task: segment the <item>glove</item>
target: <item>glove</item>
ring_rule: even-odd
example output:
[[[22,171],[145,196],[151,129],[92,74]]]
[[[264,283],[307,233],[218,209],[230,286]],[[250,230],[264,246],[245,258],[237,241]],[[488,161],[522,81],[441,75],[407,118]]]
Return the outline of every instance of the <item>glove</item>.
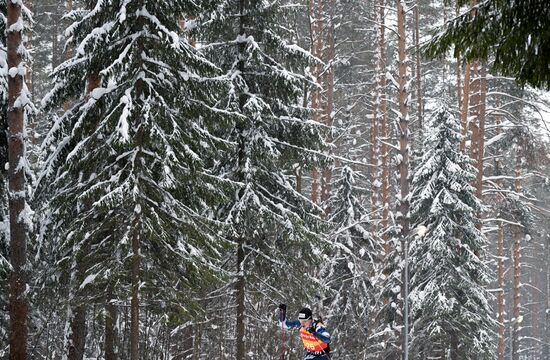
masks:
[[[286,304],[281,304],[279,305],[280,315],[280,320],[281,322],[285,321],[286,317],[286,308],[287,308]]]

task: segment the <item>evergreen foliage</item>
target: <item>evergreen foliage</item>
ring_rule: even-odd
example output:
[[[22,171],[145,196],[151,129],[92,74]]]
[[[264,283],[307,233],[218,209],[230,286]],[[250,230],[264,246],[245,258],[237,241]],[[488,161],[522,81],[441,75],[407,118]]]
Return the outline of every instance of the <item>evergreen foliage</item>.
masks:
[[[460,135],[459,122],[444,108],[437,110],[431,121],[431,131],[424,143],[425,153],[412,179],[412,200],[411,219],[418,233],[410,245],[410,298],[412,325],[411,334],[411,345],[414,353],[423,358],[434,356],[443,356],[451,351],[453,358],[466,359],[494,359],[494,333],[495,323],[490,302],[491,297],[486,288],[490,280],[489,269],[483,259],[485,253],[486,239],[477,226],[480,222],[477,217],[481,207],[471,183],[475,178],[475,170],[468,156],[459,151]]]
[[[547,0],[485,0],[475,6],[474,10],[465,12],[445,24],[443,29],[432,37],[425,48],[427,54],[431,56],[444,56],[453,45],[455,56],[460,55],[470,60],[494,58],[493,65],[494,70],[516,78],[523,85],[528,84],[535,87],[550,89],[550,59],[547,55],[550,51],[550,5]],[[461,0],[461,4],[469,4],[470,0]]]
[[[329,310],[327,316],[331,326],[331,331],[335,334],[334,340],[338,345],[333,356],[343,357],[350,356],[354,358],[365,358],[369,350],[365,345],[368,341],[370,319],[372,315],[372,308],[375,301],[373,294],[373,284],[383,252],[379,242],[375,241],[370,230],[371,222],[366,209],[362,204],[361,197],[367,192],[358,186],[358,180],[359,174],[350,167],[346,165],[342,167],[340,175],[333,184],[333,193],[328,202],[328,208],[332,209],[328,221],[331,226],[332,237],[330,250],[321,269],[321,276],[325,287],[330,290],[325,297],[329,299],[326,303]]]
[[[56,69],[53,90],[42,100],[46,111],[70,101],[70,109],[54,121],[43,145],[46,155],[36,200],[43,204],[42,239],[53,243],[55,264],[62,273],[69,274],[70,297],[76,304],[91,298],[100,301],[105,298],[107,289],[112,286],[116,298],[127,299],[132,254],[137,253],[131,242],[137,238],[139,243],[141,291],[155,293],[162,309],[170,306],[178,297],[181,311],[189,315],[192,294],[180,291],[189,288],[200,279],[205,283],[213,279],[213,268],[223,246],[215,234],[215,224],[207,210],[224,199],[223,184],[204,165],[221,148],[221,142],[208,129],[224,125],[220,114],[226,113],[215,108],[215,101],[224,83],[214,78],[220,71],[207,61],[180,35],[179,21],[184,14],[197,14],[210,4],[204,2],[123,0],[104,2],[89,1],[87,10],[73,12],[69,15],[74,21],[67,31],[70,45],[75,54]]]
[[[29,12],[24,10],[23,34],[27,53],[33,53],[31,101],[44,97],[42,112],[29,125],[26,139],[28,163],[32,169],[42,169],[33,203],[37,233],[28,237],[28,336],[29,359],[75,359],[68,350],[81,344],[85,353],[75,356],[90,359],[281,359],[281,339],[275,308],[280,301],[289,304],[287,316],[294,319],[299,308],[309,306],[325,323],[332,336],[332,358],[394,360],[403,357],[405,244],[395,220],[405,216],[393,205],[401,203],[399,167],[398,80],[395,76],[398,46],[395,1],[205,0],[191,3],[180,0],[12,0],[33,7],[33,33],[28,26]],[[410,358],[490,358],[493,341],[509,356],[527,360],[550,358],[547,305],[550,250],[548,130],[540,120],[550,111],[549,95],[488,72],[484,83],[485,68],[470,63],[470,89],[465,89],[463,61],[484,57],[502,63],[525,64],[524,73],[547,85],[542,50],[548,26],[540,20],[549,10],[542,0],[478,0],[475,20],[468,12],[446,23],[431,42],[428,31],[469,4],[469,0],[427,2],[420,1],[407,12],[405,37],[409,45],[428,38],[427,54],[443,58],[406,64],[414,75],[407,84],[411,166],[419,169],[413,195],[415,238],[411,239]],[[8,311],[9,241],[7,189],[6,91],[8,75],[5,58],[5,0],[0,2],[0,127],[0,359],[7,360],[10,327]],[[469,132],[463,154],[473,152],[480,139],[472,130],[481,130],[482,118],[472,115],[485,113],[482,214],[469,186],[474,172],[467,157],[436,148],[443,136],[456,149],[457,125],[445,116],[434,120],[440,132],[432,133],[422,120],[421,102],[430,113],[434,98],[461,104],[465,92],[470,94]],[[284,332],[286,358],[301,358],[301,341],[295,333]],[[436,155],[445,153],[447,161],[465,161],[458,172],[434,165]],[[497,294],[497,312],[503,323],[493,323],[486,287]],[[437,192],[429,186],[445,187],[448,198],[460,200],[434,203]],[[498,283],[488,284],[486,256],[490,267],[501,270]],[[140,258],[139,280],[132,276],[134,259]],[[322,204],[311,203],[314,175],[318,197]],[[406,49],[406,58],[416,60],[415,44]],[[478,215],[484,217],[482,230],[488,241],[480,236]],[[445,55],[454,45],[458,61]],[[131,245],[139,234],[139,254]],[[448,179],[460,176],[461,189]],[[497,343],[494,328],[504,332]],[[421,157],[427,149],[433,158]]]
[[[226,237],[234,243],[235,255],[228,264],[235,278],[235,301],[239,313],[239,296],[246,296],[246,304],[258,304],[257,311],[265,307],[273,307],[284,292],[290,298],[306,298],[311,285],[310,272],[296,273],[289,277],[288,268],[296,268],[305,261],[313,268],[319,254],[316,230],[318,209],[296,189],[294,169],[297,165],[306,169],[319,160],[323,143],[318,125],[308,120],[308,111],[303,105],[304,89],[312,80],[304,74],[310,55],[293,41],[295,32],[278,24],[292,13],[278,1],[271,2],[239,0],[228,0],[221,3],[214,12],[198,19],[197,32],[204,35],[200,39],[207,43],[199,48],[210,60],[221,68],[231,83],[229,92],[220,100],[228,110],[240,114],[234,120],[234,127],[218,134],[233,145],[221,161],[215,165],[216,173],[233,184],[231,199],[218,209],[217,216],[227,227]],[[249,317],[246,311],[248,327],[263,326],[256,319]]]

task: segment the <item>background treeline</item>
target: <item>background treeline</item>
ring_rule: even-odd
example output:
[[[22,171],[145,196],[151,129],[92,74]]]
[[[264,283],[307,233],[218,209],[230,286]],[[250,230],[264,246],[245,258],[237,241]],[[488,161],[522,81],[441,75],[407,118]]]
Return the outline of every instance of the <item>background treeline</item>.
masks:
[[[26,304],[28,337],[10,338],[10,275],[13,271],[8,196],[8,118],[8,75],[8,27],[6,1],[1,1],[3,42],[0,47],[2,118],[0,193],[0,359],[9,359],[9,344],[25,343],[29,359],[281,359],[281,336],[275,311],[279,302],[289,303],[289,315],[308,305],[323,318],[333,338],[334,359],[398,359],[404,355],[404,296],[408,292],[410,359],[550,359],[550,159],[548,119],[550,96],[541,90],[518,86],[514,79],[491,73],[492,62],[451,57],[429,61],[419,50],[439,25],[470,9],[450,1],[353,0],[263,1],[249,0],[205,1],[150,0],[71,1],[25,0],[24,25],[11,30],[22,34],[29,104],[24,105],[26,158],[17,168],[25,173],[26,185],[21,191],[30,206],[23,214],[27,262],[21,269],[29,288],[19,294]],[[467,312],[453,313],[453,302],[438,309],[431,300],[450,289]],[[299,337],[285,335],[286,360],[302,358]],[[430,208],[439,189],[449,195],[436,210]],[[405,248],[411,281],[404,283]],[[453,282],[439,269],[457,269]],[[425,288],[428,278],[448,287]],[[457,171],[439,158],[461,166]],[[438,226],[445,230],[438,234],[428,231]]]

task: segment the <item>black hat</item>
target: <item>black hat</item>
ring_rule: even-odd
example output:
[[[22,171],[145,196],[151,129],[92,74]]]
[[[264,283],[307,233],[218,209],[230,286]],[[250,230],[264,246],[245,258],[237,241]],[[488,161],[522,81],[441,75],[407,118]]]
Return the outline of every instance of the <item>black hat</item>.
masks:
[[[298,315],[298,319],[301,320],[313,319],[312,318],[312,311],[308,308],[304,308],[302,309],[301,309]]]

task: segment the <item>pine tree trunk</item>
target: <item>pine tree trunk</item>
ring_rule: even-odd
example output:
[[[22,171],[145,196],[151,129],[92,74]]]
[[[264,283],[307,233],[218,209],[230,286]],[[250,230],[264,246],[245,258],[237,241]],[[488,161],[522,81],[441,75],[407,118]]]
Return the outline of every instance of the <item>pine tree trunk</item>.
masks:
[[[409,131],[407,101],[408,94],[407,89],[406,48],[405,15],[405,11],[402,0],[397,0],[398,40],[399,80],[399,153],[400,157],[399,168],[399,181],[400,193],[398,211],[400,213],[397,217],[400,227],[400,237],[402,242],[403,256],[406,256],[407,248],[407,240],[409,232],[409,181],[408,177],[409,169]],[[402,355],[404,359],[408,358],[408,315],[406,310],[408,294],[408,280],[406,276],[406,272],[403,272],[403,279],[401,293],[405,303],[404,320],[405,327],[402,333]]]
[[[71,58],[73,55],[73,50],[72,48],[69,44],[66,49],[65,59],[67,60]],[[72,0],[68,0],[67,3],[67,13],[70,13],[73,9],[73,2]],[[66,113],[70,108],[71,104],[69,100],[66,100],[63,104],[63,108]],[[56,46],[56,42],[55,38],[57,38],[57,25],[53,28],[56,30],[54,36],[54,41],[53,46]],[[52,58],[53,60],[53,56],[52,54]]]
[[[506,310],[505,305],[506,292],[505,283],[505,279],[504,226],[502,222],[498,222],[498,227],[496,241],[497,278],[498,293],[497,296],[497,317],[498,327],[497,332],[498,336],[497,343],[497,360],[504,360],[505,348],[505,314]],[[499,156],[495,158],[494,170],[495,176],[500,176],[503,172],[502,160]],[[496,116],[495,121],[497,136],[502,133],[501,120],[501,116]],[[503,181],[499,180],[498,179],[497,184],[498,188],[503,188]],[[497,109],[500,105],[500,99],[496,98],[496,105]],[[501,217],[500,212],[497,217]],[[502,207],[502,204],[497,205]]]
[[[483,183],[482,181],[484,172],[484,164],[485,130],[485,119],[486,85],[486,80],[484,66],[480,61],[475,61],[475,77],[473,86],[472,111],[475,117],[474,122],[472,122],[472,158],[475,160],[477,169],[476,180],[476,195],[481,201],[482,197]]]
[[[32,98],[34,98],[33,74],[33,62],[27,64],[27,72],[25,78],[25,82],[28,90]],[[27,32],[26,48],[31,54],[33,50],[33,34],[32,30]],[[27,0],[27,7],[32,13],[33,9],[33,0]],[[31,140],[34,141],[34,138]]]
[[[139,360],[139,305],[140,307],[139,298],[140,261],[141,259],[140,251],[139,224],[139,219],[136,219],[133,226],[134,232],[132,236],[132,248],[133,254],[132,254],[131,277],[131,298],[130,343],[130,360]]]
[[[193,325],[189,325],[184,328],[182,332],[181,331],[182,335],[179,340],[180,345],[177,357],[173,358],[182,360],[189,359],[193,358],[194,348],[194,335],[195,331]]]
[[[483,62],[479,65],[481,66],[480,72],[481,80],[480,78],[481,85],[480,106],[479,131],[478,154],[478,160],[477,164],[478,168],[477,179],[477,192],[476,194],[479,199],[482,199],[483,187],[484,166],[485,148],[485,144],[486,112],[487,82],[486,71],[486,66]],[[481,222],[480,227],[481,229]]]
[[[71,320],[71,334],[68,351],[68,360],[82,360],[84,356],[87,331],[86,325],[87,309],[87,305],[78,305],[74,310],[73,316]]]
[[[414,8],[415,28],[415,33],[414,40],[416,66],[415,69],[416,73],[417,97],[417,116],[418,128],[421,132],[423,128],[423,108],[422,85],[421,56],[419,45],[419,2],[420,1],[416,0]]]
[[[533,286],[533,300],[531,306],[531,311],[532,333],[532,346],[533,350],[532,358],[536,359],[540,359],[542,354],[541,344],[543,340],[541,335],[540,328],[540,322],[541,316],[540,311],[541,297],[539,275],[540,277],[540,271],[532,268],[530,269],[531,275],[531,283]],[[537,254],[532,254],[534,259]]]
[[[512,360],[520,360],[520,340],[519,336],[521,325],[520,327],[521,305],[521,248],[522,228],[517,227],[513,230],[514,238],[514,251],[513,255],[514,263],[514,269],[513,308],[513,318],[514,320],[512,326]],[[520,194],[522,190],[521,182],[520,178],[521,174],[521,166],[520,155],[516,154],[516,167],[515,174],[516,178],[514,186],[516,193]]]
[[[456,333],[452,333],[454,334],[451,334],[450,343],[451,354],[450,355],[450,360],[460,360],[460,356],[458,348],[459,346],[459,341],[460,341]]]
[[[380,131],[379,136],[382,140],[380,148],[382,160],[382,173],[381,177],[382,187],[382,197],[381,201],[382,209],[382,227],[384,248],[386,257],[389,253],[389,239],[387,231],[389,224],[389,168],[390,164],[389,159],[388,137],[387,120],[386,78],[385,31],[385,0],[379,0],[378,17],[379,24],[378,31],[378,80],[377,84],[378,88],[377,92],[380,100],[379,108],[377,112],[380,120]]]
[[[471,136],[470,156],[477,164],[479,145],[478,146],[479,136],[479,125],[478,123],[480,115],[481,93],[481,86],[479,72],[479,61],[475,60],[471,65],[471,69],[473,77],[471,88],[471,100],[470,109],[472,116],[471,115],[472,120],[469,125]]]
[[[238,277],[235,285],[237,310],[236,319],[236,360],[244,360],[246,351],[245,346],[245,289],[244,266],[245,255],[244,254],[244,240],[239,237],[237,245],[237,263]]]
[[[117,311],[116,306],[113,302],[113,290],[110,286],[107,293],[105,308],[106,313],[105,320],[105,360],[115,360],[117,359],[115,347],[116,345],[116,331]]]
[[[244,270],[245,252],[244,248],[245,244],[245,239],[241,234],[236,240],[237,251],[236,255],[237,279],[235,283],[236,309],[236,354],[235,360],[244,360],[246,352],[245,345],[245,290],[246,292]],[[240,18],[239,29],[239,34],[244,35],[247,22],[246,15],[249,5],[246,0],[239,0],[239,7]],[[239,169],[244,169],[246,157],[245,150],[245,138],[240,136],[239,140],[238,165]],[[238,49],[240,56],[238,67],[242,74],[245,72],[244,55],[246,50],[244,44],[240,44]],[[246,94],[239,94],[239,109],[244,109],[246,98]],[[243,129],[238,129],[242,135]]]
[[[302,171],[301,167],[297,167],[295,170],[296,182],[296,191],[301,194],[302,192]]]
[[[25,129],[24,110],[22,106],[15,107],[14,104],[21,94],[24,80],[22,74],[18,73],[13,76],[8,76],[8,109],[7,113],[8,125],[8,150],[9,166],[8,177],[9,199],[10,235],[10,259],[11,263],[9,309],[10,318],[9,355],[10,360],[27,360],[27,297],[26,292],[27,284],[26,263],[27,229],[25,224],[26,192],[25,168],[21,166],[25,153]],[[7,64],[9,69],[18,68],[22,61],[21,53],[17,50],[22,46],[22,29],[13,31],[7,31]],[[22,11],[19,2],[7,1],[7,29],[21,21]]]
[[[401,233],[403,237],[407,237],[409,230],[409,203],[408,199],[409,193],[409,182],[408,178],[409,166],[409,127],[407,103],[408,92],[407,87],[406,50],[405,13],[402,0],[397,0],[398,8],[398,31],[399,39],[398,43],[399,69],[399,109],[400,113],[399,118],[399,153],[401,157],[399,164],[399,168],[400,176],[399,180],[400,190],[400,203],[399,210],[402,216],[400,217]]]
[[[380,97],[379,94],[379,86],[377,83],[376,90],[376,97],[375,95],[376,102],[373,107],[373,113],[370,137],[371,147],[369,163],[373,165],[377,163],[379,157],[378,150],[379,146],[378,131],[378,116],[379,106],[378,102]],[[379,173],[378,172],[378,166],[373,166],[370,171],[371,189],[371,212],[375,217],[378,211],[379,203],[378,197],[379,191],[377,186]],[[374,222],[372,229],[373,234],[377,232],[377,224]],[[377,68],[377,74],[379,74],[379,69]],[[377,66],[379,66],[379,60]]]
[[[461,62],[460,53],[457,49],[456,54],[456,85],[457,83],[456,92],[458,105],[458,109],[462,109],[462,97],[463,95],[461,91],[461,75],[462,69]],[[458,16],[459,14],[459,7],[460,7],[458,3],[456,3],[455,11],[455,15]]]
[[[312,37],[314,54],[318,59],[323,59],[323,9],[323,0],[318,0],[317,9],[317,13],[314,24]],[[323,71],[322,64],[316,63],[313,69],[313,73],[316,79],[317,85],[312,94],[312,103],[313,119],[318,122],[322,122],[322,114],[321,103],[323,79],[322,73]],[[311,198],[312,202],[317,204],[320,203],[319,188],[319,170],[314,167],[311,173]],[[314,1],[312,0],[310,5],[313,13],[314,11]]]
[[[504,231],[502,223],[499,223],[497,237],[497,271],[498,287],[499,291],[497,297],[497,310],[498,332],[497,360],[504,360],[505,346],[505,326],[504,322],[505,308],[505,295],[504,272]]]
[[[325,118],[325,124],[329,129],[332,128],[334,117],[334,86],[335,76],[334,72],[335,50],[335,22],[334,14],[336,5],[335,0],[329,0],[329,24],[327,34],[327,43],[328,47],[327,60],[328,65],[326,79],[326,95]],[[330,166],[323,170],[322,183],[321,200],[324,205],[329,198],[331,193],[332,171]],[[330,145],[333,141],[332,131],[330,130],[326,142]],[[324,207],[324,215],[327,216],[330,214],[330,208]]]
[[[59,22],[57,21],[53,21],[52,47],[51,52],[51,65],[52,69],[55,69],[59,63],[59,58],[58,54],[59,46],[59,42],[58,38],[59,34]],[[55,12],[56,10],[55,15],[59,16],[59,20],[63,16],[59,14],[60,10],[58,6],[60,4],[56,1]],[[72,7],[72,0],[70,0],[71,4]],[[64,16],[64,12],[63,10],[63,14]]]
[[[465,66],[465,71],[463,87],[462,105],[461,116],[461,135],[462,137],[460,145],[460,150],[465,153],[466,151],[466,140],[468,136],[468,126],[469,104],[469,99],[470,95],[469,93],[470,81],[471,69],[471,65],[468,61]]]

